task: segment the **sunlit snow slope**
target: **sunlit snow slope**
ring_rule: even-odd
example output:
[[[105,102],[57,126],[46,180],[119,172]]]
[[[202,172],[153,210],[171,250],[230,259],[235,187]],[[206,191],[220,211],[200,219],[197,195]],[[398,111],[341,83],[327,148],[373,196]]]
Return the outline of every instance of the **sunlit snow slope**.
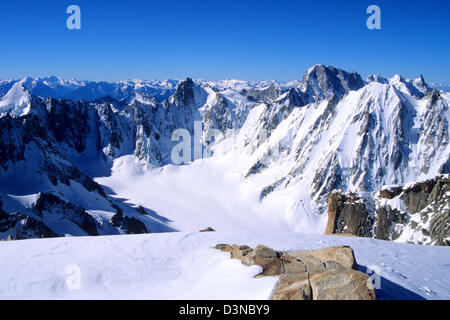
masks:
[[[370,268],[380,274],[379,288],[376,292],[379,299],[450,299],[450,280],[446,275],[449,269],[450,257],[447,253],[448,248],[398,244],[372,239],[297,234],[293,233],[241,232],[211,232],[207,233],[179,233],[43,239],[0,242],[0,259],[2,263],[0,275],[0,299],[269,299],[277,281],[276,277],[254,278],[261,270],[258,266],[247,267],[237,260],[231,260],[229,254],[211,248],[219,243],[229,243],[246,244],[253,247],[259,244],[264,244],[278,250],[293,250],[316,249],[334,245],[350,245],[354,250],[361,272]]]

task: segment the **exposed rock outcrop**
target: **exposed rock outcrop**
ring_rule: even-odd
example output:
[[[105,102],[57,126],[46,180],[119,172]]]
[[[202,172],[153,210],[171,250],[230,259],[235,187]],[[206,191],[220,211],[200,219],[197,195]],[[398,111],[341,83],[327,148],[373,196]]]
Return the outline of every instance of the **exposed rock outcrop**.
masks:
[[[399,240],[411,243],[437,245],[450,245],[450,175],[443,175],[421,182],[411,183],[403,186],[383,187],[379,193],[358,195],[351,193],[344,193],[336,191],[330,194],[328,201],[328,221],[325,234],[350,234],[355,236],[370,237],[385,240]]]
[[[392,187],[387,187],[380,190],[379,196],[382,198],[388,199],[392,199],[402,193],[402,187],[398,186],[394,186]]]
[[[38,220],[33,218],[16,212],[9,214],[3,211],[2,208],[3,203],[0,198],[0,235],[5,233],[5,236],[0,238],[13,240],[14,239],[41,238],[55,237],[58,236],[45,225],[45,224]]]
[[[311,97],[322,99],[328,97],[333,94],[343,95],[351,90],[358,90],[364,86],[364,82],[359,74],[355,72],[349,73],[331,66],[315,65],[308,70],[304,75],[300,86],[301,90]]]
[[[112,205],[115,210],[116,210],[116,214],[112,217],[110,222],[112,226],[119,228],[123,232],[127,234],[138,234],[149,233],[148,229],[143,222],[135,218],[123,215],[123,211],[120,207],[116,205]]]
[[[367,275],[356,270],[357,266],[353,251],[350,247],[333,247],[317,250],[293,252],[283,252],[261,245],[253,249],[245,245],[235,245],[219,244],[215,248],[225,252],[230,252],[232,258],[241,260],[244,265],[259,265],[263,271],[256,277],[267,276],[280,276],[279,281],[273,295],[272,300],[375,300],[376,296],[372,283]]]
[[[371,227],[373,224],[373,220],[366,206],[356,194],[351,193],[345,194],[337,192],[330,193],[328,200],[328,221],[325,233],[328,234],[350,234],[362,237],[369,237],[371,234]]]
[[[350,247],[346,246],[338,246],[334,247],[330,247],[319,250],[315,250],[296,252],[291,252],[290,254],[298,258],[308,256],[312,256],[324,261],[334,261],[338,263],[347,268],[351,268],[352,269],[357,270],[357,264],[355,256],[353,251]]]
[[[62,200],[52,194],[44,193],[40,193],[32,208],[38,217],[42,218],[44,220],[53,220],[57,219],[62,220],[69,220],[77,225],[90,236],[98,235],[97,225],[93,217],[86,212],[85,209],[70,202]]]
[[[148,214],[145,208],[141,205],[140,204],[136,210],[138,212],[144,215],[147,215]]]
[[[243,95],[252,100],[255,101],[262,103],[269,100],[275,100],[278,96],[279,94],[277,90],[273,84],[271,84],[267,87],[262,89],[253,88],[249,89],[244,89],[241,91],[242,95]]]

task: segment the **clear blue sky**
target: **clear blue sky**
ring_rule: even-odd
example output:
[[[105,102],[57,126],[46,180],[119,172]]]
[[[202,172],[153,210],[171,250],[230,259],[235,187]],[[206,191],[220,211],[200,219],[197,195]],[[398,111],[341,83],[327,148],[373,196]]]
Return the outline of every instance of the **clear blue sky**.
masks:
[[[428,82],[450,82],[450,0],[390,0],[292,1],[278,0],[182,0],[162,1],[146,0],[109,1],[87,0],[23,1],[3,0],[0,4],[0,79],[21,77],[25,75],[36,76],[56,75],[65,78],[113,81],[132,78],[155,79],[192,77],[213,80],[232,78],[251,80],[287,80],[300,79],[306,69],[317,63],[336,66],[349,71],[357,71],[364,76],[374,73],[390,76],[398,72],[407,77],[416,77],[422,72]],[[66,7],[71,4],[80,5],[82,24],[81,30],[67,30],[66,25]],[[368,30],[366,26],[366,9],[372,3],[381,7],[382,30]]]

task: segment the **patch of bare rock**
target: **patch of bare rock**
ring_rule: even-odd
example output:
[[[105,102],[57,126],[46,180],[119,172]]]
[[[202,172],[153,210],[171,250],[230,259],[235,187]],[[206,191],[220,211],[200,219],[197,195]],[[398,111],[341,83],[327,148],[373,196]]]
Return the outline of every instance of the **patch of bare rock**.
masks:
[[[369,237],[391,241],[399,239],[403,242],[418,244],[450,246],[450,174],[436,176],[435,178],[420,182],[410,183],[404,186],[385,186],[377,193],[369,192],[356,194],[351,192],[333,191],[328,197],[328,221],[324,234]]]
[[[263,270],[257,277],[268,276],[279,276],[279,281],[272,296],[272,300],[375,300],[376,296],[371,280],[368,275],[357,270],[357,265],[353,250],[347,246],[330,247],[325,249],[305,251],[289,252],[277,251],[266,246],[260,245],[253,249],[245,245],[238,245],[218,244],[215,248],[225,252],[230,252],[232,258],[241,260],[243,264],[248,266],[255,265],[261,266]]]

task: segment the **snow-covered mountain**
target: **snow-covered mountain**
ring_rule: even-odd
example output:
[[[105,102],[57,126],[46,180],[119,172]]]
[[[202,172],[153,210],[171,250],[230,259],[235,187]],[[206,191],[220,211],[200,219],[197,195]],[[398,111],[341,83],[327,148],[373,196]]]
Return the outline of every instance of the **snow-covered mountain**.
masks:
[[[207,85],[211,87],[214,87],[222,91],[222,90],[231,89],[237,91],[253,89],[263,89],[273,85],[276,89],[285,90],[298,86],[300,84],[300,80],[288,81],[286,82],[273,80],[269,81],[249,81],[233,79],[214,81],[207,81],[199,79],[195,82],[201,85]]]
[[[208,225],[218,229],[258,229],[324,233],[327,217],[327,200],[332,190],[374,193],[386,185],[401,184],[430,178],[450,172],[449,111],[450,93],[429,88],[422,76],[412,81],[398,75],[388,79],[373,75],[364,81],[359,74],[316,64],[306,72],[301,81],[288,83],[268,82],[255,83],[232,80],[213,82],[187,80],[158,82],[131,81],[114,83],[66,82],[56,78],[40,81],[50,88],[72,88],[62,95],[38,94],[28,79],[12,82],[0,82],[0,150],[0,185],[2,208],[0,235],[4,238],[11,234],[17,238],[57,235],[132,233],[168,231],[172,230],[195,231]],[[40,228],[22,227],[23,215]]]
[[[47,77],[37,78],[25,77],[21,79],[3,80],[0,81],[0,96],[4,95],[15,83],[20,83],[26,88],[33,94],[37,96],[47,97],[62,98],[68,93],[86,84],[76,80],[64,80],[58,77],[52,76]]]
[[[27,113],[29,111],[31,100],[31,96],[28,90],[23,87],[23,82],[16,82],[11,88],[4,96],[0,98],[0,114],[3,115],[10,114],[16,116],[20,116]]]

